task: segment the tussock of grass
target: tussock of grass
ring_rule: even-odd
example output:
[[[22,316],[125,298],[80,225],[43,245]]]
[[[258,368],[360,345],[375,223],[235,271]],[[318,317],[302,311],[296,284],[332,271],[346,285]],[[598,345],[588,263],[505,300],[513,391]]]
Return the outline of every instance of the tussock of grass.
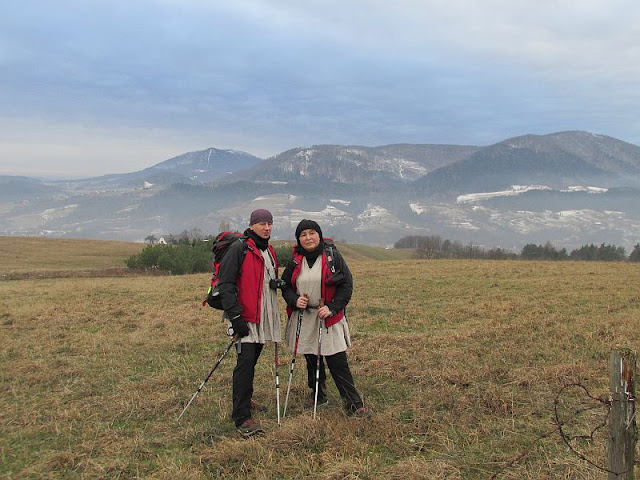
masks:
[[[208,276],[28,279],[0,282],[0,402],[0,476],[7,478],[283,478],[337,479],[374,478],[485,479],[496,473],[499,479],[602,479],[607,475],[571,454],[553,431],[554,400],[562,386],[580,382],[598,397],[608,390],[608,357],[611,347],[638,345],[639,271],[634,264],[611,264],[460,261],[402,261],[354,262],[355,292],[348,313],[354,344],[348,353],[355,380],[373,417],[353,420],[343,413],[334,383],[328,381],[330,406],[320,410],[316,422],[304,405],[308,396],[303,358],[297,360],[287,417],[276,425],[273,347],[267,345],[257,367],[254,397],[269,409],[255,415],[267,432],[262,438],[240,439],[231,421],[231,374],[236,356],[232,350],[180,421],[176,418],[229,342],[217,312],[200,307]],[[603,410],[596,409],[573,419],[571,413],[591,404],[577,389],[568,389],[557,404],[572,435],[589,433],[602,419]],[[606,430],[589,441],[577,440],[575,447],[601,466],[605,464]],[[287,366],[280,368],[281,396],[283,402],[291,353],[280,352]]]

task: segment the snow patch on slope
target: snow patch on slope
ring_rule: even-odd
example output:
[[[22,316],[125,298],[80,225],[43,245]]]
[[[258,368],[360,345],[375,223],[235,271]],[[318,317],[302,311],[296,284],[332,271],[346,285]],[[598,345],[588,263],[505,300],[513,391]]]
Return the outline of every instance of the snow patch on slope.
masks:
[[[514,185],[508,190],[494,192],[474,193],[461,195],[456,198],[456,203],[472,203],[481,201],[496,197],[509,196],[515,196],[526,192],[538,190],[551,190],[550,187],[539,185],[524,186],[518,185]]]
[[[481,201],[497,197],[514,196],[533,191],[540,191],[544,190],[549,191],[553,191],[550,187],[542,185],[513,185],[511,189],[493,192],[475,193],[466,194],[458,196],[455,202],[459,204],[481,202]],[[565,193],[584,192],[592,194],[597,194],[606,193],[609,189],[595,186],[570,186],[564,189],[558,191]]]

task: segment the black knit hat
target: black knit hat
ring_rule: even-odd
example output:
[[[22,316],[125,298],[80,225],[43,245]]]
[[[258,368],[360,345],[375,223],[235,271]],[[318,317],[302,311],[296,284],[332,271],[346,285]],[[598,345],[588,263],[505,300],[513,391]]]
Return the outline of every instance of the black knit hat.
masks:
[[[296,226],[295,236],[299,245],[300,243],[299,238],[301,234],[304,230],[311,229],[317,232],[319,236],[321,241],[323,240],[323,236],[322,231],[318,223],[312,220],[304,219]]]

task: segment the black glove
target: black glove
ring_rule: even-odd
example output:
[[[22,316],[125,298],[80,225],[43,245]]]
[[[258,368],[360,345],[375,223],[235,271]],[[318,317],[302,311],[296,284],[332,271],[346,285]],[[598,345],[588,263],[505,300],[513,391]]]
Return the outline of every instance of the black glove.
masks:
[[[236,336],[237,334],[239,339],[249,335],[250,331],[246,321],[240,316],[242,315],[238,315],[230,319],[233,331]]]

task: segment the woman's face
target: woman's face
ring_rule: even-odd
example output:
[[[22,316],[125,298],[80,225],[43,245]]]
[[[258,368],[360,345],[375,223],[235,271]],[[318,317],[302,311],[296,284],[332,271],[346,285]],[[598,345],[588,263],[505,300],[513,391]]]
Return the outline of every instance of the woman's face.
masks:
[[[307,251],[311,251],[318,247],[320,242],[320,238],[319,233],[312,229],[307,229],[302,231],[299,238],[300,245]]]

